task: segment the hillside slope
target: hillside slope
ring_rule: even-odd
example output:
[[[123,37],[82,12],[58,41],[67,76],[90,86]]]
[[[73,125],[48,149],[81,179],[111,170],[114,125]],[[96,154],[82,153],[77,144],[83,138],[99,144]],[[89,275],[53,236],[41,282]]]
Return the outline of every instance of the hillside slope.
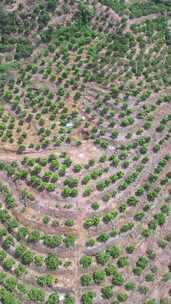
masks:
[[[2,0],[0,6],[0,202],[0,301],[4,304],[31,304],[35,303],[54,304],[120,304],[171,304],[171,218],[170,214],[171,192],[171,35],[171,3],[167,0],[127,0],[37,0]]]

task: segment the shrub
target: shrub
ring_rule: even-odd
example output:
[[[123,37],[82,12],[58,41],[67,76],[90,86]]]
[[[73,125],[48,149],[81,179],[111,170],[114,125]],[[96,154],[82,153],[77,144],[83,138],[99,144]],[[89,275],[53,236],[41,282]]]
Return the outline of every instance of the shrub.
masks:
[[[48,302],[46,303],[51,304],[59,304],[60,302],[59,296],[57,292],[50,294],[48,298]]]
[[[126,290],[134,290],[135,288],[136,287],[134,282],[127,282],[124,287],[125,287]]]
[[[148,273],[145,277],[145,281],[147,282],[151,282],[154,281],[155,277],[154,273]]]
[[[88,292],[82,296],[82,303],[85,304],[92,304],[93,302],[94,297],[95,299],[96,294],[95,293],[90,291],[91,292]]]
[[[107,287],[102,288],[101,290],[103,298],[108,299],[109,299],[113,296],[113,292],[112,287],[107,286]]]
[[[112,284],[116,286],[122,286],[123,285],[125,280],[124,279],[124,278],[122,274],[118,272],[116,272],[113,277],[112,280]]]
[[[78,194],[78,190],[76,189],[72,189],[68,187],[65,187],[62,193],[62,196],[67,198],[68,197],[76,197]]]
[[[100,220],[97,216],[93,216],[93,217],[87,219],[84,224],[86,228],[89,228],[93,226],[98,226],[99,222],[100,224]]]
[[[7,194],[6,198],[7,208],[13,208],[17,205],[16,204],[14,197],[10,194]]]
[[[92,262],[92,257],[90,256],[83,256],[80,260],[80,264],[84,267],[82,268],[86,268],[90,266]]]
[[[16,298],[14,294],[9,291],[6,290],[8,289],[2,288],[0,290],[0,299],[2,302],[2,303],[6,304],[10,303],[15,304],[21,304],[21,302]]]
[[[57,3],[57,1],[55,0],[48,0],[47,3],[47,9],[51,11],[54,11],[56,7]]]
[[[96,255],[97,264],[98,263],[102,265],[105,265],[108,261],[110,257],[110,254],[109,253],[104,251],[105,252],[101,252]]]
[[[146,286],[141,286],[138,288],[138,292],[141,294],[145,295],[149,292],[149,288]]]
[[[38,286],[39,285],[43,287],[45,286],[52,287],[54,283],[54,279],[53,276],[49,275],[45,275],[43,276],[39,276],[37,279]]]
[[[92,285],[94,281],[93,278],[92,274],[84,274],[81,278],[81,282],[82,286],[87,286]]]
[[[145,302],[143,303],[146,304],[156,304],[156,300],[155,299],[152,299],[148,300]]]
[[[156,258],[156,254],[154,250],[149,248],[147,251],[147,255],[149,259],[154,260]]]
[[[36,303],[43,302],[44,302],[45,298],[45,294],[43,290],[38,288],[33,288],[29,291],[28,295],[31,301],[38,302]]]
[[[71,219],[67,219],[65,222],[65,225],[69,227],[70,227],[74,226],[74,222],[75,223],[73,219],[69,218]]]
[[[133,223],[128,223],[126,224],[125,224],[121,227],[120,232],[123,233],[124,233],[132,229],[134,225]]]
[[[5,288],[10,291],[13,291],[15,288],[17,284],[17,281],[15,277],[10,277],[6,279],[4,283]]]
[[[94,16],[95,12],[95,11],[92,5],[89,5],[87,1],[80,1],[79,4],[79,14],[80,20],[83,24],[87,24],[91,19]]]
[[[34,261],[37,267],[38,266],[43,266],[44,261],[44,257],[42,256],[37,255],[37,256],[34,257]]]
[[[100,284],[104,281],[106,273],[102,271],[98,271],[93,274],[94,281],[96,284]]]
[[[126,293],[119,293],[117,296],[117,298],[119,302],[123,302],[127,301],[128,297],[128,294]]]
[[[64,244],[65,244],[67,248],[72,247],[74,247],[76,239],[76,236],[74,235],[67,235],[64,239]]]
[[[148,258],[144,257],[146,256],[143,256],[139,257],[139,258],[136,263],[136,266],[139,267],[144,270],[148,265],[149,261]]]
[[[80,172],[82,168],[80,164],[76,164],[73,169],[74,172],[76,173]]]
[[[20,60],[18,59],[29,57],[32,53],[33,49],[31,44],[29,40],[24,39],[20,39],[17,44],[16,48],[15,59]]]
[[[45,245],[51,248],[54,248],[60,246],[62,242],[62,237],[57,235],[47,235],[45,236],[44,237],[44,241],[43,241]]]
[[[48,256],[45,260],[47,266],[49,270],[57,270],[60,264],[60,262],[58,256],[54,254],[50,253],[49,255],[48,253]]]
[[[155,217],[155,218],[157,221],[158,225],[162,226],[162,224],[163,226],[166,220],[166,218],[165,214],[161,213],[160,214],[156,214]]]
[[[15,264],[15,260],[14,260],[11,258],[6,258],[3,263],[3,266],[5,270],[10,271],[13,267]]]
[[[64,304],[75,304],[75,298],[71,295],[66,295],[65,299],[64,300]]]
[[[135,246],[133,245],[128,245],[126,249],[126,250],[128,254],[132,254],[134,252],[135,248]]]
[[[40,232],[35,230],[33,231],[29,234],[27,241],[28,239],[29,242],[33,242],[34,243],[39,241],[41,236],[40,237]]]
[[[21,260],[24,265],[30,265],[33,261],[34,255],[31,251],[27,250],[28,251],[25,251],[21,257]]]
[[[64,185],[66,185],[71,188],[76,187],[78,184],[78,179],[76,178],[67,178],[66,180],[65,178]]]
[[[160,304],[169,304],[170,302],[169,298],[164,298],[160,299]]]
[[[119,246],[115,245],[111,247],[112,248],[107,249],[107,251],[110,255],[111,256],[113,257],[111,258],[115,258],[119,257],[119,256],[121,252],[121,250]]]
[[[118,213],[116,210],[114,210],[108,213],[103,217],[103,221],[106,223],[108,223],[113,220],[117,217]]]
[[[26,273],[26,269],[28,269],[26,267],[20,264],[16,267],[15,272],[17,277],[19,277],[25,273]]]
[[[117,262],[118,267],[120,267],[120,268],[128,266],[129,262],[128,264],[128,257],[122,256],[124,257],[120,257]]]
[[[107,233],[103,233],[96,239],[100,242],[106,242],[109,238],[110,237]]]

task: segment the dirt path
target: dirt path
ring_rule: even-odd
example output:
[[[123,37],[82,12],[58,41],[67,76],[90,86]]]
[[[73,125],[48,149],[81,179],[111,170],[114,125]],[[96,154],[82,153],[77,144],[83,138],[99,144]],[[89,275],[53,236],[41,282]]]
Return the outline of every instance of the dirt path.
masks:
[[[130,27],[133,25],[138,25],[143,23],[147,21],[147,20],[151,20],[149,21],[156,19],[161,16],[161,13],[155,13],[153,14],[149,14],[151,15],[144,16],[137,18],[129,19],[127,25],[125,29],[125,32],[130,31]]]
[[[90,154],[92,158],[97,156],[97,155],[101,154],[100,150],[90,141],[83,141],[81,146],[78,147],[74,146],[63,145],[62,147],[50,147],[44,150],[37,151],[29,150],[31,151],[26,151],[21,154],[17,153],[17,151],[16,150],[12,150],[4,147],[0,149],[0,160],[5,161],[14,161],[21,160],[25,157],[35,158],[40,157],[45,157],[52,153],[55,153],[60,154],[65,152],[66,153],[71,157],[73,161],[77,163],[80,162],[85,162],[89,160],[89,158]]]

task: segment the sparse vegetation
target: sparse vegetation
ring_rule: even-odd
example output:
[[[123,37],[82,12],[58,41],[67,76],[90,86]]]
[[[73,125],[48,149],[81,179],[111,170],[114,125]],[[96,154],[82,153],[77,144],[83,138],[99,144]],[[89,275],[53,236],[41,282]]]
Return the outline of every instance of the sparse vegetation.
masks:
[[[171,280],[170,245],[171,237],[170,213],[171,191],[170,151],[171,143],[171,113],[170,109],[171,95],[171,36],[170,1],[166,0],[82,0],[52,0],[30,1],[2,0],[0,6],[0,154],[0,299],[3,304],[77,304],[121,303],[132,304],[169,304],[171,300],[170,284]]]

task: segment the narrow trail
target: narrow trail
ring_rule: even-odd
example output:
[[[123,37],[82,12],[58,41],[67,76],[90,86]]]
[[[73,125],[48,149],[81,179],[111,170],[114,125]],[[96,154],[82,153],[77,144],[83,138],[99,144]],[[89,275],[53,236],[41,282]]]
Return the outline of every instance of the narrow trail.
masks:
[[[14,161],[21,160],[25,157],[44,157],[50,154],[51,153],[57,153],[66,152],[67,148],[49,148],[48,150],[34,151],[35,152],[31,151],[24,152],[21,154],[17,153],[17,151],[8,150],[4,149],[0,150],[0,160],[7,161]]]
[[[126,27],[124,31],[126,31],[124,32],[130,31],[130,27],[133,25],[139,25],[149,20],[153,20],[159,18],[161,15],[161,13],[154,13],[146,16],[142,16],[137,18],[129,19]]]
[[[65,153],[71,157],[73,161],[77,162],[81,161],[84,162],[87,160],[86,153],[91,150],[91,154],[96,156],[98,151],[99,153],[99,149],[93,145],[92,141],[86,142],[88,141],[82,141],[82,146],[78,147],[74,145],[68,145],[66,144],[62,146],[58,147],[48,147],[47,149],[36,151],[31,150],[23,152],[21,154],[17,152],[17,150],[4,147],[0,148],[0,160],[5,161],[12,161],[23,160],[24,157],[31,157],[35,158],[40,157],[46,157],[50,154],[56,154],[60,155],[61,153]]]

